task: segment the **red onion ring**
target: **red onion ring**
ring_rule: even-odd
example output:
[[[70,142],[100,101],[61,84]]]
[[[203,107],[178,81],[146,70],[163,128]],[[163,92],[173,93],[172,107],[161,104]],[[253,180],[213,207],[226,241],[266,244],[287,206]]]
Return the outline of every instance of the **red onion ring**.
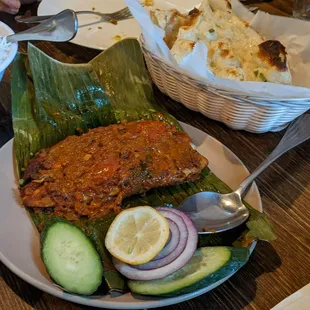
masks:
[[[165,208],[157,208],[163,214],[169,214],[170,218],[174,215],[181,217],[186,225],[188,232],[187,244],[183,252],[173,261],[167,265],[155,269],[147,270],[140,270],[132,266],[122,262],[115,258],[113,258],[113,262],[117,270],[122,274],[129,279],[136,280],[143,280],[141,281],[160,279],[165,277],[169,275],[182,268],[191,258],[195,252],[197,245],[198,239],[198,235],[195,227],[191,219],[184,213],[175,209]]]
[[[178,227],[180,233],[180,237],[179,242],[177,246],[174,251],[160,259],[153,260],[147,263],[141,265],[137,265],[133,267],[141,270],[149,270],[159,268],[169,264],[177,258],[184,250],[186,246],[188,237],[188,230],[186,225],[182,217],[176,214],[171,212],[165,208],[164,210],[157,210],[164,216],[169,220],[173,221]]]
[[[180,239],[180,231],[176,223],[169,219],[167,219],[170,229],[170,241],[169,239],[166,245],[161,251],[153,260],[153,261],[156,260],[161,259],[167,256],[174,251],[177,247],[179,243]]]

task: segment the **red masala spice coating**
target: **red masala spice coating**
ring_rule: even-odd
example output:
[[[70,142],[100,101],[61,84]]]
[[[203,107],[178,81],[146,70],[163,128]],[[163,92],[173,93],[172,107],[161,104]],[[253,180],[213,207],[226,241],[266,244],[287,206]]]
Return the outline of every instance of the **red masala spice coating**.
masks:
[[[134,194],[145,192],[153,188],[167,186],[197,179],[202,169],[207,166],[208,161],[190,146],[190,139],[186,133],[178,131],[174,127],[159,121],[140,121],[96,128],[81,136],[71,136],[48,149],[41,150],[29,163],[24,175],[30,182],[20,190],[24,205],[28,207],[43,208],[49,207],[53,208],[53,213],[74,221],[84,215],[90,218],[101,217],[111,213],[120,213],[123,199]]]

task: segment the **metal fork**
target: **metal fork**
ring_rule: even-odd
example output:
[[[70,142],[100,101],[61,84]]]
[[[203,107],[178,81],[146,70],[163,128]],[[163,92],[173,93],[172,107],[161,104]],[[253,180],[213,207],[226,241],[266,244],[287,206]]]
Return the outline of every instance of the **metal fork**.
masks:
[[[101,21],[104,22],[116,22],[128,19],[133,18],[133,17],[128,7],[127,7],[112,13],[103,13],[92,11],[76,11],[75,13],[78,15],[87,14],[91,14],[96,15],[101,17]],[[33,16],[29,17],[21,16],[16,16],[15,19],[18,23],[32,24],[33,23],[40,23],[56,15],[46,15],[44,16]]]

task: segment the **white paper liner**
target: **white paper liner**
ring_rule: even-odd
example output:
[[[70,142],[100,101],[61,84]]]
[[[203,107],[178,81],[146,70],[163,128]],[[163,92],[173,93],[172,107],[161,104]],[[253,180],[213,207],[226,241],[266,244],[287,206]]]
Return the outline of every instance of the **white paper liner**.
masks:
[[[163,30],[154,24],[151,20],[148,10],[143,7],[138,0],[125,0],[133,15],[140,25],[144,40],[145,47],[156,56],[172,66],[177,70],[203,82],[207,82],[216,88],[234,92],[240,92],[250,95],[262,97],[273,97],[278,99],[293,98],[310,98],[310,22],[284,17],[271,15],[260,11],[255,15],[248,10],[238,0],[231,0],[232,8],[233,12],[242,19],[250,23],[251,27],[268,40],[271,39],[279,40],[286,48],[287,53],[294,86],[263,82],[251,82],[247,81],[241,82],[217,77],[208,70],[205,63],[207,58],[207,47],[202,43],[197,44],[191,53],[178,65],[172,54],[163,39],[165,34]]]

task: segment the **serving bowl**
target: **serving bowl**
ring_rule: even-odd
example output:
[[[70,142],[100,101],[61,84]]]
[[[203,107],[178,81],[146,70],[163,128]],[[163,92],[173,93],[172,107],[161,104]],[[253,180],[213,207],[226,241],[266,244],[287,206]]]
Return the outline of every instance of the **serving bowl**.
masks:
[[[212,85],[199,80],[177,70],[173,67],[147,49],[142,36],[140,41],[146,64],[150,75],[153,81],[160,91],[167,95],[174,100],[181,103],[191,110],[197,111],[209,118],[224,123],[229,127],[236,130],[243,130],[254,133],[275,132],[282,130],[292,121],[310,109],[310,98],[290,98],[286,99],[274,97],[261,97],[250,94],[236,92],[229,92],[224,89],[216,88]]]
[[[10,47],[10,50],[7,56],[3,62],[0,62],[0,83],[1,81],[3,76],[7,68],[11,63],[15,57],[17,52],[18,46],[18,44],[16,43],[12,43]],[[9,35],[14,34],[14,31],[8,26],[4,23],[0,21],[0,37],[4,37]]]

